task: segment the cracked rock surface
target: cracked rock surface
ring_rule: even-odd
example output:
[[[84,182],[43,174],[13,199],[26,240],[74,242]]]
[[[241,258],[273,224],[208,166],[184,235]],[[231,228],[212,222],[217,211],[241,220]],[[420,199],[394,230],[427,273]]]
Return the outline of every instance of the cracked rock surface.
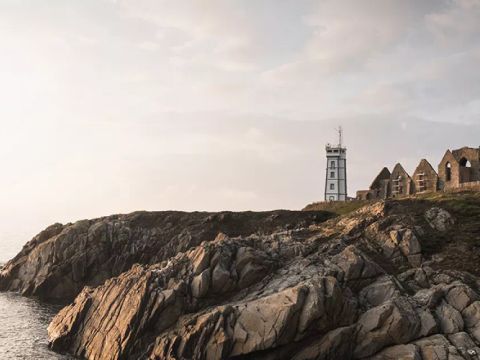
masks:
[[[470,207],[464,212],[448,203],[432,204],[428,202],[405,200],[374,203],[347,215],[320,223],[246,234],[234,234],[218,231],[215,235],[158,262],[139,264],[95,287],[88,286],[54,318],[48,329],[51,348],[87,359],[292,359],[298,360],[331,359],[406,359],[425,360],[480,359],[480,282],[474,229],[477,217]]]
[[[54,224],[39,234],[26,244],[20,253],[0,270],[0,291],[16,291],[28,296],[34,296],[43,300],[59,302],[72,301],[85,286],[98,286],[111,277],[117,276],[131,268],[133,264],[153,264],[163,261],[204,241],[212,240],[220,231],[232,236],[256,234],[266,234],[287,229],[294,229],[320,223],[333,215],[326,212],[274,211],[257,213],[249,212],[236,213],[232,212],[213,213],[199,212],[190,213],[170,211],[168,212],[140,212],[124,215],[116,215],[90,220],[82,220],[69,225]]]
[[[405,214],[396,204],[377,203],[347,216],[312,227],[269,234],[232,237],[220,234],[212,241],[207,241],[162,263],[148,266],[138,266],[94,289],[86,288],[73,303],[62,310],[50,325],[51,347],[90,359],[310,359],[480,359],[480,296],[478,279],[467,272],[439,269],[422,254],[422,239],[427,231],[433,234],[446,231],[445,218],[451,228],[453,218],[443,209],[427,210],[426,221],[418,223],[416,217]]]

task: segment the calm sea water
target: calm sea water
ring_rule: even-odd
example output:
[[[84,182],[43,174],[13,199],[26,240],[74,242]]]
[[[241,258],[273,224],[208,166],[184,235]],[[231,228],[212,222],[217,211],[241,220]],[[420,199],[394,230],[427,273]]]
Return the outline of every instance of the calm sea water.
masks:
[[[15,360],[19,359],[30,360],[59,360],[72,359],[71,357],[64,355],[57,354],[49,350],[47,344],[47,327],[51,319],[59,309],[59,307],[41,303],[35,300],[19,296],[21,295],[10,293],[0,293],[0,360]]]
[[[0,360],[59,360],[74,359],[71,357],[55,353],[48,349],[47,326],[55,314],[60,310],[60,306],[54,306],[47,304],[12,293],[4,293],[0,292]],[[19,252],[24,243],[13,240],[9,237],[0,236],[0,267]]]

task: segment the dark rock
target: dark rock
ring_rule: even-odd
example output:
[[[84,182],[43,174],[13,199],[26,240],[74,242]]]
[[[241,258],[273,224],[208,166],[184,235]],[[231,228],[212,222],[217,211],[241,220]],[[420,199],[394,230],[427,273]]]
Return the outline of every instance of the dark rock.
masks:
[[[443,251],[437,240],[455,225],[443,212],[431,211],[432,217],[425,218],[425,203],[414,213],[408,201],[374,203],[348,215],[322,223],[296,213],[279,212],[262,214],[144,213],[106,218],[63,226],[56,225],[40,235],[2,270],[1,286],[29,294],[43,294],[48,288],[57,297],[78,292],[80,286],[91,284],[54,318],[49,327],[50,345],[53,349],[88,359],[103,360],[126,359],[206,359],[264,360],[395,359],[428,360],[479,359],[480,327],[480,279],[474,274],[454,268],[440,267],[453,256],[451,251]],[[430,261],[435,255],[441,256],[444,262]]]
[[[6,264],[0,272],[0,290],[16,291],[45,300],[65,302],[72,299],[86,286],[98,286],[108,279],[130,269],[134,263],[147,264],[158,263],[205,241],[213,241],[219,232],[232,236],[247,236],[253,234],[268,234],[286,229],[287,219],[290,228],[305,227],[321,223],[332,216],[328,212],[275,211],[259,213],[248,212],[238,213],[227,212],[214,214],[201,212],[189,213],[169,211],[171,212],[138,212],[126,215],[117,215],[91,220],[84,220],[65,225],[55,224],[43,231],[28,243],[16,257]],[[200,273],[208,266],[209,254],[198,254],[195,271]],[[214,280],[221,276],[219,269],[214,275]],[[223,286],[219,282],[213,281],[213,286]]]

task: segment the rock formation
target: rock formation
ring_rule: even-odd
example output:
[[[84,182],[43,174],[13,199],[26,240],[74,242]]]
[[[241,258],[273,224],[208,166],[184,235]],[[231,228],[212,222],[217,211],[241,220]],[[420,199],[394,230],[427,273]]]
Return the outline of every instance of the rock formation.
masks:
[[[305,227],[319,223],[333,215],[327,212],[308,212],[276,211],[256,213],[249,212],[235,213],[230,212],[214,213],[198,212],[190,213],[172,212],[138,212],[126,215],[117,215],[91,220],[84,220],[71,224],[54,224],[39,234],[26,244],[20,253],[0,271],[0,290],[18,291],[27,296],[34,296],[44,300],[61,302],[70,301],[86,286],[98,286],[108,279],[130,269],[134,263],[153,264],[163,261],[204,241],[213,239],[220,231],[232,236],[256,234],[269,234],[275,231]]]
[[[458,229],[454,216],[443,208],[419,206],[412,213],[410,204],[403,202],[381,202],[361,209],[352,214],[318,225],[267,234],[228,236],[220,232],[213,241],[206,241],[163,262],[151,265],[137,265],[121,275],[96,288],[85,288],[73,303],[61,310],[49,327],[52,348],[89,359],[317,359],[480,359],[480,281],[469,272],[442,268],[442,261],[434,239],[445,236]]]
[[[174,255],[134,265],[119,275],[111,277],[99,286],[88,286],[52,320],[48,330],[52,348],[87,359],[107,360],[112,359],[292,359],[296,360],[331,359],[400,359],[425,360],[480,359],[480,279],[478,238],[480,199],[472,198],[446,201],[402,200],[373,203],[347,215],[323,222],[292,213],[296,222],[286,216],[281,220],[295,225],[264,227],[262,231],[251,231],[253,226],[262,227],[270,214],[241,232],[216,228],[202,240],[179,245],[179,236],[172,236],[168,246],[181,248]],[[8,283],[16,282],[12,275]]]

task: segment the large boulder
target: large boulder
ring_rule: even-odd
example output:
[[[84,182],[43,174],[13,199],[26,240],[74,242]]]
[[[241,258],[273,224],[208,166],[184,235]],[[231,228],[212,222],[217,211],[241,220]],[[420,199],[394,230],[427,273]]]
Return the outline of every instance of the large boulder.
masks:
[[[421,328],[421,322],[417,313],[410,302],[401,296],[380,306],[371,309],[362,315],[359,319],[357,325],[357,344],[354,351],[355,358],[361,358],[373,355],[380,350],[391,345],[408,343],[419,335]]]
[[[455,222],[452,216],[449,212],[444,209],[437,207],[432,207],[425,212],[425,218],[430,226],[434,229],[440,232],[445,232],[453,226]]]

